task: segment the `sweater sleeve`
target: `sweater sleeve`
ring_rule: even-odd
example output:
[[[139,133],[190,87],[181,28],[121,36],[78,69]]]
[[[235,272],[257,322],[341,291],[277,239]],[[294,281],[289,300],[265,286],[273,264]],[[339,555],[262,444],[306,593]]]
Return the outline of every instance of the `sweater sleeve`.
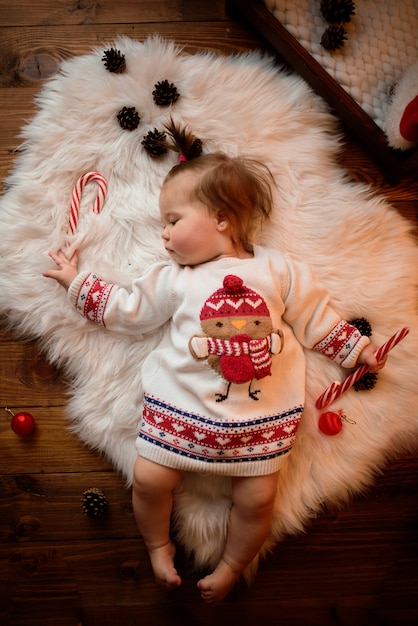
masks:
[[[285,312],[284,317],[285,321],[290,324],[297,338],[303,346],[320,352],[344,367],[349,368],[354,367],[363,348],[371,342],[367,337],[363,336],[354,326],[343,320],[329,304],[329,294],[325,288],[316,278],[307,264],[301,262],[288,260],[288,282],[284,295]]]
[[[110,330],[123,334],[147,333],[157,329],[170,319],[174,310],[174,296],[171,289],[172,281],[172,266],[162,262],[154,265],[141,277],[133,281],[131,291],[122,287],[105,281],[94,272],[82,272],[74,279],[68,291],[68,297],[77,311],[87,319]]]

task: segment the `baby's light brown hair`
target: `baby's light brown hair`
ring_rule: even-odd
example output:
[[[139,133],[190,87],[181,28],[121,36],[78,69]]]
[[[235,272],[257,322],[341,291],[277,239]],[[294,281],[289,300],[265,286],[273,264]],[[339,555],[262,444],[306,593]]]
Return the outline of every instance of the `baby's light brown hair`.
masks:
[[[193,155],[198,139],[185,128],[180,129],[171,121],[166,127],[174,145],[168,147],[179,152],[181,161],[167,173],[164,183],[183,173],[189,172],[196,175],[196,184],[192,191],[192,197],[202,203],[211,211],[222,214],[229,221],[234,242],[242,245],[245,249],[249,249],[256,228],[260,226],[264,219],[269,218],[273,206],[272,188],[274,184],[274,178],[266,165],[254,158],[243,156],[231,157],[222,152]]]

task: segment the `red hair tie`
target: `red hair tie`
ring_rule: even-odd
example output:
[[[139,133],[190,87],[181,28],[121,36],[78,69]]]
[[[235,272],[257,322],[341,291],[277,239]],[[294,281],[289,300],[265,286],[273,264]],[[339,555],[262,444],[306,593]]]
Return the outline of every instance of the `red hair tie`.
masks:
[[[187,160],[186,156],[182,155],[179,156],[179,161],[180,163],[184,162],[188,161]]]

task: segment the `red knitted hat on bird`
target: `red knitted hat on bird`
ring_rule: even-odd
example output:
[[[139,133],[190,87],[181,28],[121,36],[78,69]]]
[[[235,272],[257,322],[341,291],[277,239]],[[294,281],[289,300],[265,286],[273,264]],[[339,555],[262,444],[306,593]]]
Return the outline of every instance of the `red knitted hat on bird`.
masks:
[[[271,316],[265,300],[258,293],[244,285],[242,279],[234,275],[227,275],[223,281],[223,287],[214,292],[206,301],[201,309],[200,320],[205,320],[219,317],[254,316]]]

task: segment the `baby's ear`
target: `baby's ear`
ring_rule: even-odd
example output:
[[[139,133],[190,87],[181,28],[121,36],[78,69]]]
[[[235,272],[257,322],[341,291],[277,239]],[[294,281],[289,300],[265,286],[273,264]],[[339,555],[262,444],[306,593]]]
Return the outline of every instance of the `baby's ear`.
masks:
[[[217,223],[217,227],[218,231],[222,232],[228,228],[230,224],[229,220],[222,211],[218,211],[216,215]]]

